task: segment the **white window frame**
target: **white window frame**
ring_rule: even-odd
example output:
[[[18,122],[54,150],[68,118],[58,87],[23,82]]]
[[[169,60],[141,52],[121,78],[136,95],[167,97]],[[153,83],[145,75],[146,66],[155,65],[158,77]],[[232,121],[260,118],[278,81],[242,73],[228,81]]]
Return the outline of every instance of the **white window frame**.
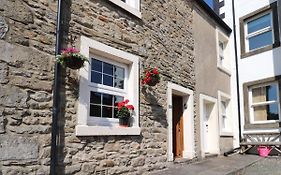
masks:
[[[246,20],[245,19],[244,26],[244,30],[245,36],[244,40],[245,44],[245,51],[248,52],[254,51],[268,46],[273,44],[273,43],[251,50],[249,48],[249,38],[254,37],[261,34],[265,33],[269,31],[272,31],[272,40],[274,43],[274,29],[273,24],[272,9],[270,9],[260,14],[254,16]],[[248,33],[247,27],[248,22],[253,21],[261,17],[262,16],[267,15],[265,14],[270,14],[271,20],[271,26],[269,27],[264,28],[249,34]]]
[[[253,124],[258,124],[275,123],[279,123],[281,121],[280,116],[280,109],[279,92],[279,87],[278,82],[269,82],[271,83],[266,83],[253,86],[249,88],[249,102],[250,118],[250,123]],[[261,105],[271,104],[273,103],[278,103],[278,106],[279,120],[271,120],[259,121],[255,121],[254,118],[254,111],[253,107]],[[270,101],[262,102],[254,104],[252,102],[252,89],[262,87],[267,86],[269,85],[277,85],[277,101]]]
[[[115,61],[105,58],[104,58],[100,56],[91,54],[93,55],[91,56],[90,57],[90,61],[91,63],[91,58],[94,58],[100,61],[101,61],[114,65],[121,67],[125,69],[125,76],[124,85],[124,89],[121,89],[104,85],[95,83],[89,81],[88,87],[89,85],[90,92],[95,92],[113,95],[122,96],[125,98],[123,99],[128,99],[127,87],[128,85],[128,66],[124,65],[126,64],[119,63]],[[88,125],[94,125],[103,126],[107,126],[108,124],[112,125],[113,123],[116,127],[118,124],[119,120],[115,118],[107,118],[95,117],[91,117],[88,111],[88,119],[87,121]],[[89,80],[91,80],[91,71],[89,71],[88,81]],[[89,103],[87,104],[90,104],[90,99],[89,97]]]
[[[217,59],[217,65],[218,69],[227,74],[230,76],[231,76],[231,66],[230,59],[229,55],[231,55],[230,52],[229,45],[229,41],[228,37],[224,34],[217,28],[216,31],[216,41]],[[223,43],[224,46],[223,53],[220,52],[219,42]],[[220,57],[221,55],[222,53],[224,58],[223,62],[222,63]]]
[[[139,118],[139,60],[138,56],[134,55],[118,49],[108,46],[104,44],[91,39],[81,35],[81,46],[80,50],[81,54],[82,54],[90,59],[93,54],[97,58],[106,62],[115,64],[119,66],[123,66],[127,67],[127,72],[125,68],[125,79],[124,90],[122,89],[115,88],[104,85],[93,83],[90,80],[91,69],[89,64],[85,64],[84,68],[80,69],[79,73],[80,75],[79,98],[77,117],[78,117],[78,123],[76,127],[76,136],[114,135],[140,135]],[[120,127],[118,123],[118,119],[111,118],[89,117],[90,92],[92,91],[99,92],[108,94],[124,96],[124,99],[129,99],[131,104],[135,107],[134,113],[131,121],[133,126],[129,127]],[[129,84],[133,84],[136,86],[129,86]]]
[[[230,95],[225,93],[221,91],[218,91],[218,100],[219,116],[220,132],[220,136],[233,136],[233,123],[232,110],[231,101],[231,97]],[[224,114],[223,115],[221,103],[223,101],[227,103],[226,114]],[[223,119],[224,115],[226,115],[226,128],[223,128]]]
[[[141,18],[140,5],[140,0],[125,0],[125,2],[124,2],[120,0],[108,0],[110,1],[118,6],[122,8],[139,18]]]

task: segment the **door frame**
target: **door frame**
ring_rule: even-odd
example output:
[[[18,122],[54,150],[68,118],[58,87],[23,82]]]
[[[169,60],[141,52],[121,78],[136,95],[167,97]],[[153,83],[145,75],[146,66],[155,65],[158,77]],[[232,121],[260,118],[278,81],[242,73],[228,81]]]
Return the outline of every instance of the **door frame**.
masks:
[[[205,119],[204,112],[204,106],[205,102],[212,103],[213,105],[213,109],[210,115],[211,115],[209,120],[211,120],[212,126],[208,130],[213,129],[213,135],[212,137],[214,141],[210,144],[209,142],[208,145],[212,145],[212,150],[210,153],[218,154],[220,153],[219,146],[219,123],[218,116],[217,99],[208,95],[200,94],[199,96],[200,102],[199,100],[200,120],[200,141],[201,153],[201,157],[204,158],[205,156],[206,149],[205,148],[205,140],[204,121],[204,117]]]
[[[167,112],[168,134],[168,161],[172,161],[174,160],[173,149],[173,133],[172,126],[173,128],[172,103],[172,95],[177,95],[182,97],[183,99],[183,123],[184,121],[183,128],[183,137],[184,141],[183,149],[184,147],[183,154],[183,158],[190,159],[194,158],[195,156],[195,150],[194,129],[194,104],[193,106],[194,100],[194,94],[192,90],[170,82],[168,82],[167,95]]]

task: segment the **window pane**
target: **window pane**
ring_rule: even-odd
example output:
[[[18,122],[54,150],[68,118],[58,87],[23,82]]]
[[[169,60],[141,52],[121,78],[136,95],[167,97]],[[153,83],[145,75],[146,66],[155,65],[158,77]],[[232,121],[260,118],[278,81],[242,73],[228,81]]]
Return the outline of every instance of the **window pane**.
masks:
[[[97,72],[102,72],[102,62],[98,60],[94,59],[92,59],[92,65],[91,63],[92,70],[99,71]]]
[[[247,26],[248,28],[248,34],[252,33],[267,27],[271,26],[271,17],[270,13],[268,14],[267,14],[256,19],[252,21],[248,22]]]
[[[103,63],[103,73],[108,74],[113,76],[113,65],[107,63]]]
[[[221,106],[223,116],[224,114],[225,116],[226,112],[227,105],[225,101],[221,101]]]
[[[91,82],[98,83],[98,84],[102,84],[102,75],[103,74],[99,73],[92,71],[91,74]]]
[[[107,107],[103,106],[102,109],[102,117],[105,118],[112,118],[113,107]]]
[[[118,96],[114,96],[114,103],[116,107],[117,105],[117,103],[120,102],[124,101],[124,97]]]
[[[271,84],[273,85],[270,85],[262,87],[252,89],[252,99],[253,103],[256,103],[270,101],[276,101],[278,97],[277,96],[277,85],[275,84]]]
[[[117,112],[118,112],[117,108],[114,108],[114,116],[112,117],[117,118],[119,118],[117,116]]]
[[[124,79],[125,75],[124,77],[125,72],[126,71],[122,68],[115,66],[114,71],[115,78],[116,77],[122,79]]]
[[[114,87],[122,89],[124,89],[124,80],[123,80],[116,78],[114,80]]]
[[[112,101],[114,100],[112,98],[114,97],[112,95],[104,94],[103,95],[103,105],[113,106]]]
[[[251,37],[250,39],[249,37],[249,50],[251,50],[263,47],[269,45],[271,45],[273,43],[272,32],[273,31],[270,31],[263,33],[256,36]]]
[[[101,104],[101,93],[95,92],[91,92],[90,95],[90,103],[95,104]]]
[[[271,104],[262,106],[258,106],[254,107],[254,120],[257,121],[261,121],[274,120],[278,120],[279,118],[278,105],[276,102],[275,104]]]
[[[90,116],[95,117],[101,117],[101,106],[97,105],[90,105]]]
[[[103,78],[103,84],[109,86],[113,87],[113,77],[112,76],[104,75]]]

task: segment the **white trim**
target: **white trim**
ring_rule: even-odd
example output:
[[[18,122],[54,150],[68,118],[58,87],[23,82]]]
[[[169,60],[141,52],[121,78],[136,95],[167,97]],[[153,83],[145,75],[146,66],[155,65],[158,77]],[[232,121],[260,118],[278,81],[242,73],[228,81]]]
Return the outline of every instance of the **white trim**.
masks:
[[[139,18],[143,17],[142,16],[140,10],[140,0],[126,0],[126,3],[121,1],[122,0],[108,0],[110,1],[118,6],[122,8]]]
[[[76,135],[85,135],[86,130],[88,129],[88,135],[97,135],[101,134],[106,133],[98,130],[100,129],[107,132],[107,135],[120,135],[120,133],[127,133],[124,135],[135,135],[135,128],[139,128],[139,73],[139,57],[134,55],[112,47],[106,45],[81,35],[81,44],[80,53],[89,58],[91,54],[98,55],[102,57],[106,57],[118,62],[128,65],[128,81],[130,81],[130,84],[134,84],[136,86],[128,86],[126,92],[131,104],[135,107],[134,114],[132,120],[132,127],[128,128],[121,128],[116,125],[116,120],[108,121],[108,126],[101,126],[103,127],[95,126],[89,126],[88,120],[89,112],[89,103],[90,91],[94,88],[89,85],[89,75],[90,65],[86,64],[84,68],[79,71],[80,76],[79,93],[79,99],[77,115],[78,119],[77,118],[78,123],[76,127]],[[115,132],[119,129],[120,130],[124,130],[124,132]],[[114,125],[116,128],[112,129]]]
[[[76,136],[91,136],[96,135],[100,136],[117,135],[140,135],[140,128],[138,127],[123,127],[125,128],[119,127],[110,127],[96,126],[78,125],[76,128]]]
[[[279,133],[281,132],[281,128],[265,128],[261,129],[257,129],[245,130],[244,129],[243,134],[252,134],[267,133]]]
[[[212,125],[213,125],[212,129],[216,130],[214,131],[215,135],[212,138],[213,141],[212,146],[213,146],[211,150],[210,151],[209,149],[210,153],[218,154],[220,153],[219,142],[219,136],[218,121],[218,117],[217,103],[217,99],[203,94],[200,94],[199,97],[200,123],[200,139],[201,157],[204,158],[207,150],[206,151],[205,144],[205,140],[204,121],[204,101],[209,102],[213,104],[213,110],[211,116],[213,119]]]
[[[231,97],[230,95],[225,93],[221,91],[218,91],[218,104],[219,118],[220,132],[220,136],[233,136],[233,124],[232,109]],[[226,125],[227,129],[224,130],[222,126],[223,124],[222,116],[221,101],[228,101],[228,105],[226,111],[227,121]]]
[[[193,102],[194,100],[193,91],[189,89],[170,82],[168,82],[167,95],[167,111],[168,133],[168,161],[172,161],[174,160],[173,149],[173,137],[172,128],[173,124],[172,119],[172,96],[173,94],[178,95],[183,97],[183,103],[186,104],[186,108],[183,109],[183,118],[184,124],[183,129],[184,145],[183,158],[189,159],[193,159],[195,156],[195,149],[194,128],[194,109]]]

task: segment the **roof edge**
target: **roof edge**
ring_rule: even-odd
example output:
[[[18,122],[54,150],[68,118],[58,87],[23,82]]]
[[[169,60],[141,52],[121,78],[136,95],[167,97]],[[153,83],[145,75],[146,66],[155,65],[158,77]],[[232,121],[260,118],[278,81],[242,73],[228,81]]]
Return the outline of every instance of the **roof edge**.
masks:
[[[204,10],[205,10],[208,15],[210,15],[210,17],[216,21],[220,26],[221,27],[228,33],[226,34],[230,34],[232,31],[232,29],[217,15],[209,6],[209,5],[202,0],[195,0],[196,3]]]

